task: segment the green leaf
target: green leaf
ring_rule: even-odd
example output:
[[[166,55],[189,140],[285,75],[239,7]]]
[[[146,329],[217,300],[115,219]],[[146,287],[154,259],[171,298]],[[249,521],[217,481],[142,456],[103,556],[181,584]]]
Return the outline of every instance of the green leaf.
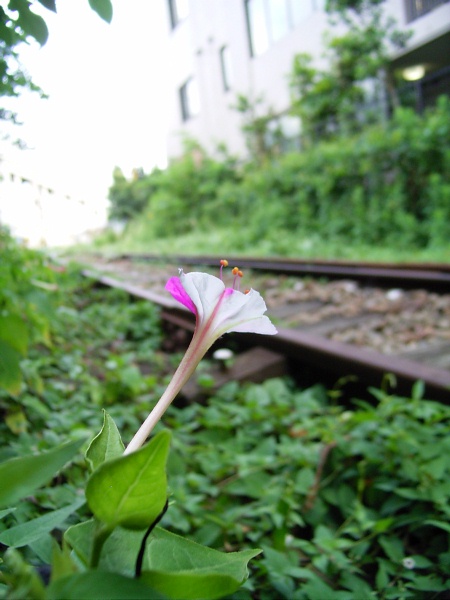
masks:
[[[57,542],[53,539],[51,563],[51,582],[54,582],[59,579],[73,574],[79,572],[79,567],[75,563],[75,559],[68,545],[63,542],[62,549]]]
[[[29,35],[36,39],[41,46],[45,44],[48,38],[48,31],[47,26],[43,18],[29,10],[28,6],[21,6],[18,19],[18,23],[24,31],[26,35]]]
[[[378,564],[378,568],[376,576],[376,586],[378,590],[382,590],[386,589],[389,583],[389,575],[388,562],[386,559],[382,559],[378,558],[377,560]]]
[[[348,600],[350,596],[348,591],[338,591],[334,590],[324,582],[318,578],[315,579],[308,582],[302,585],[302,592],[306,593],[307,598],[317,600]]]
[[[394,537],[390,537],[380,536],[379,542],[387,556],[394,562],[399,563],[404,557],[404,551],[402,543],[398,538]]]
[[[18,525],[10,528],[0,533],[0,542],[6,546],[21,547],[30,544],[38,539],[45,534],[50,532],[61,524],[85,502],[84,498],[79,498],[69,506],[56,510],[27,522]]]
[[[9,394],[16,395],[21,391],[22,373],[20,367],[21,355],[9,344],[0,339],[0,388],[4,388]]]
[[[98,435],[93,439],[86,452],[86,459],[92,472],[103,463],[107,461],[121,456],[124,451],[124,446],[118,429],[115,423],[108,413],[104,410],[104,420],[102,428]]]
[[[25,356],[28,348],[28,331],[25,323],[18,315],[10,314],[5,315],[0,315],[0,339],[7,343],[11,347],[23,356]]]
[[[94,11],[105,21],[110,24],[113,14],[113,10],[112,3],[108,0],[89,0],[89,4]]]
[[[56,1],[54,0],[38,0],[44,7],[56,13]]]
[[[105,542],[100,559],[99,568],[105,570],[119,572],[126,575],[134,575],[136,560],[142,541],[144,534],[140,531],[134,531],[116,528]],[[81,562],[88,567],[92,551],[93,541],[96,530],[97,524],[93,519],[74,525],[67,530],[64,535],[65,542],[72,548]]]
[[[25,598],[32,600],[46,600],[45,589],[42,580],[32,565],[29,564],[25,561],[17,550],[13,548],[9,548],[4,555],[4,562],[6,573],[1,573],[12,589],[12,593],[7,594],[7,597],[12,599]]]
[[[149,541],[147,557],[141,579],[170,598],[177,599],[195,600],[201,598],[205,600],[219,598],[232,593],[236,591],[248,577],[248,570],[247,566],[250,559],[260,554],[261,550],[245,550],[241,552],[224,553],[205,547],[160,528],[156,528]]]
[[[3,509],[5,510],[0,510],[0,519],[1,519],[11,513],[15,511],[17,509],[14,507],[10,507],[12,508]]]
[[[26,496],[32,493],[38,488],[54,476],[78,451],[84,440],[75,440],[42,454],[14,458],[0,464],[0,480],[2,484],[0,487],[0,507],[5,507],[10,506]]]
[[[171,435],[168,431],[162,431],[140,450],[103,463],[98,468],[91,476],[88,482],[86,490],[86,497],[91,510],[98,519],[112,527],[120,526],[131,529],[146,529],[153,523],[164,507],[167,495],[167,480],[165,470]]]
[[[259,554],[261,550],[249,550],[226,554],[205,547],[160,528],[156,527],[148,540],[143,562],[143,569],[141,580],[169,598],[198,599],[218,598],[236,591],[248,576],[247,564],[250,559]],[[105,543],[100,560],[99,569],[130,575],[134,573],[136,558],[142,542],[142,533],[116,528]],[[93,534],[95,530],[95,522],[91,520],[71,527],[65,534],[65,539],[74,550],[80,560],[87,566],[91,552]]]
[[[435,576],[419,576],[415,577],[413,581],[409,585],[411,588],[423,591],[431,592],[432,591],[438,592],[443,591],[448,591],[448,587],[444,584],[443,580]]]
[[[128,598],[135,600],[163,600],[163,596],[158,594],[139,580],[129,578],[119,574],[109,572],[95,571],[90,571],[61,578],[51,584],[47,591],[47,600],[59,600],[63,598],[66,600],[98,600],[121,600]]]
[[[430,519],[423,521],[422,525],[430,525],[444,530],[450,533],[450,524],[446,522],[432,519]]]

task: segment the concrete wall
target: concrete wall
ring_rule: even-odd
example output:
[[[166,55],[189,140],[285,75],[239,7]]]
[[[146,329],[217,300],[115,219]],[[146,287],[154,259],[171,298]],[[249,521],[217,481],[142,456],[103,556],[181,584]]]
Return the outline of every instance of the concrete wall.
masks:
[[[169,158],[179,156],[183,150],[183,135],[199,141],[210,152],[214,152],[219,143],[224,142],[232,154],[245,155],[246,151],[244,138],[241,132],[242,116],[231,108],[239,93],[251,99],[264,97],[259,109],[262,115],[272,108],[276,114],[288,109],[290,103],[288,79],[294,54],[303,52],[314,55],[316,66],[324,66],[326,60],[323,56],[323,32],[331,29],[323,9],[323,0],[300,0],[312,6],[288,33],[270,45],[266,51],[257,56],[251,57],[245,11],[244,0],[189,0],[189,17],[170,31],[170,19],[167,7],[167,22],[169,41],[168,73],[170,96],[168,100],[170,114],[168,148]],[[386,5],[388,11],[396,20],[399,27],[413,30],[414,34],[409,44],[410,49],[420,45],[450,29],[450,3],[444,4],[407,25],[403,0],[388,0]],[[197,115],[183,122],[180,108],[179,89],[190,76],[197,81],[200,100],[200,109]],[[232,70],[231,90],[225,91],[223,87],[219,50],[224,46],[229,47]],[[333,34],[339,33],[335,28]]]

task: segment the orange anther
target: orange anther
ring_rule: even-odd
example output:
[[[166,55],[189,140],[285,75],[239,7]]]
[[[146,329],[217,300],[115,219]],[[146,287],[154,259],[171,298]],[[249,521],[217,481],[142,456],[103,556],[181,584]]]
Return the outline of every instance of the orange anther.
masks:
[[[228,261],[225,259],[221,259],[220,261],[220,265],[223,267],[227,267],[228,265]]]
[[[239,274],[239,270],[238,267],[234,267],[232,270],[232,274],[234,275],[238,275]]]
[[[244,294],[246,294],[250,293],[250,289],[246,289],[244,292]]]
[[[237,274],[239,277],[243,277],[243,272],[240,270],[238,270]]]

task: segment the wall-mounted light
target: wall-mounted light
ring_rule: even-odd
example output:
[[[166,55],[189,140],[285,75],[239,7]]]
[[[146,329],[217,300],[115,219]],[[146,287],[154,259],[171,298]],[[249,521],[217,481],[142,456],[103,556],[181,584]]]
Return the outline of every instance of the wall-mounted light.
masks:
[[[419,64],[403,69],[402,74],[403,78],[407,81],[416,81],[424,77],[426,69],[424,65]]]

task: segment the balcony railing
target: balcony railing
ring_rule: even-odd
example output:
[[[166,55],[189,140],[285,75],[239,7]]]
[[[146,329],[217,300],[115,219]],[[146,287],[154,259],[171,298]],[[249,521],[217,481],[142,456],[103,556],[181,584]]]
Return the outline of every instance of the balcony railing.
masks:
[[[431,11],[437,7],[449,1],[450,0],[405,0],[406,18],[408,23],[413,21]]]

